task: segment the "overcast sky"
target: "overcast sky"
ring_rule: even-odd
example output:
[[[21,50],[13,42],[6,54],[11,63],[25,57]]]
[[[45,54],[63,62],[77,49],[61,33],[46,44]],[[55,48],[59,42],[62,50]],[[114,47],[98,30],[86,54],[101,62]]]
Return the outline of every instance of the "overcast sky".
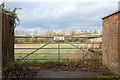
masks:
[[[6,0],[6,5],[8,8],[12,8],[16,7],[18,8],[22,8],[22,9],[17,11],[17,13],[21,21],[20,25],[15,29],[18,30],[24,30],[33,31],[34,29],[41,30],[49,29],[56,30],[67,29],[65,30],[73,29],[78,31],[81,30],[86,30],[91,31],[96,30],[101,31],[102,29],[102,22],[101,18],[113,12],[118,10],[118,1],[120,0],[99,0],[101,1],[95,0],[80,0],[76,1],[70,0],[69,2],[64,0],[55,0],[57,1],[52,0],[48,2],[47,0],[43,1],[44,0],[25,0],[27,2],[24,2],[24,0],[10,0]]]

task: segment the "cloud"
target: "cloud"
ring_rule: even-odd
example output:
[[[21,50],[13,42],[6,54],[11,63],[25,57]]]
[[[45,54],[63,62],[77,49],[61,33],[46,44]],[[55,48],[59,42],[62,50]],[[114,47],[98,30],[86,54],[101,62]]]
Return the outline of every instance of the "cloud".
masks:
[[[20,12],[21,17],[20,15],[21,19],[23,19],[25,21],[31,22],[39,20],[52,21],[63,21],[67,20],[65,21],[74,20],[72,19],[77,20],[82,19],[82,20],[86,18],[84,17],[90,17],[90,15],[95,14],[99,11],[101,14],[101,10],[105,8],[106,7],[102,7],[107,5],[105,4],[106,5],[97,4],[93,4],[87,3],[87,5],[86,7],[86,2],[85,4],[84,2],[85,6],[81,3],[82,4],[77,4],[78,5],[80,6],[76,6],[76,4],[57,4],[56,5],[54,4],[48,4],[50,3],[43,5],[34,7],[31,9],[27,8],[29,9],[24,9],[24,7],[22,12]],[[115,6],[117,5],[112,4],[108,5],[107,6],[117,7]],[[92,16],[94,17],[94,19],[99,17],[96,16]],[[112,9],[110,8],[112,7],[108,7],[105,9],[109,10],[110,9],[106,9],[108,8]],[[90,19],[93,20],[93,18]],[[71,15],[71,20],[70,18]],[[45,6],[46,5],[48,6]]]
[[[13,7],[18,7],[22,8],[22,10],[18,10],[18,15],[21,21],[20,27],[15,30],[20,30],[21,27],[21,30],[27,30],[29,28],[30,30],[39,29],[51,29],[55,30],[64,29],[73,29],[78,30],[82,29],[89,30],[101,30],[102,23],[101,18],[117,10],[118,6],[117,1],[113,0],[112,0],[110,2],[109,2],[105,2],[109,0],[107,0],[102,2],[90,2],[87,0],[86,1],[88,2],[67,2],[69,3],[63,2],[58,3],[56,2],[33,2],[35,3],[29,2],[20,2],[18,3],[14,2],[10,2],[6,3],[8,7],[15,8]]]
[[[5,0],[7,2],[118,2],[120,0]],[[2,1],[1,0],[1,2],[2,2]],[[4,1],[4,0],[3,0],[3,1]]]

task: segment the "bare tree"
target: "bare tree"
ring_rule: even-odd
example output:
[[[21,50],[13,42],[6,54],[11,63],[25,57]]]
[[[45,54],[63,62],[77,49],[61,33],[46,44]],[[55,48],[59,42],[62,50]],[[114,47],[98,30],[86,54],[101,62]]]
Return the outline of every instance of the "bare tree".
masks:
[[[73,36],[76,34],[75,30],[73,29],[71,30],[70,31],[70,35]]]
[[[98,31],[96,30],[94,30],[94,34],[98,33]]]
[[[40,30],[39,33],[40,36],[44,35],[43,34],[43,30]]]
[[[31,32],[27,32],[26,31],[25,36],[31,36],[30,33]],[[29,38],[27,38],[24,40],[28,43],[29,42]]]
[[[61,30],[61,33],[64,37],[65,35],[65,30]]]
[[[25,34],[24,30],[23,32],[22,30],[20,33],[21,36],[24,36]]]
[[[38,35],[38,30],[34,30],[33,35],[33,36],[37,37],[39,34]],[[37,42],[37,38],[33,38],[33,41],[36,42]]]
[[[19,31],[15,31],[15,36],[19,36]]]
[[[34,36],[38,36],[38,30],[34,30],[33,35]]]
[[[46,36],[52,36],[54,31],[49,29],[47,29],[46,32]]]

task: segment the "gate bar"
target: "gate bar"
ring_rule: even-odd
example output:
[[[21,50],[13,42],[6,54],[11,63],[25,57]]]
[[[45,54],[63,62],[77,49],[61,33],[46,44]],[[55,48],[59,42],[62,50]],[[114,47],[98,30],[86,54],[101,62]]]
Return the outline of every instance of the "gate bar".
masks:
[[[102,42],[73,42],[75,43],[70,42],[70,43],[75,44],[102,44]],[[13,43],[16,44],[47,44],[45,43]],[[67,44],[69,43],[64,43],[60,42],[60,44]],[[49,43],[52,44],[59,44],[57,43]]]
[[[32,59],[21,59],[24,60],[58,60],[58,58],[48,58],[44,59],[36,58],[37,59],[34,58]],[[60,60],[71,60],[73,58],[60,58]],[[88,60],[86,59],[92,60],[97,58],[80,58],[78,59],[83,59]],[[22,60],[20,59],[14,59],[17,60]]]
[[[80,48],[79,47],[77,48],[59,48],[61,49],[79,49],[78,48],[80,49],[101,49],[99,48],[93,48],[95,47],[91,48]],[[38,48],[13,48],[16,49],[40,49]],[[40,48],[43,49],[58,49],[58,48]]]
[[[59,54],[57,53],[33,53],[36,54]],[[60,53],[63,54],[84,54],[82,53]],[[24,54],[22,55],[26,54],[30,54],[28,53],[14,53],[17,54]],[[100,54],[98,53],[89,53],[92,54]]]
[[[51,38],[58,37],[71,38],[99,38],[103,36],[14,36],[14,38]]]

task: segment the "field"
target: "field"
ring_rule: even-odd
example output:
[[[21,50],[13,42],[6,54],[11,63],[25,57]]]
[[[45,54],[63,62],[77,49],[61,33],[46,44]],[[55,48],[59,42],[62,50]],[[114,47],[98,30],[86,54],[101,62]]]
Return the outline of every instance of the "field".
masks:
[[[79,60],[81,58],[92,58],[88,55],[83,54],[86,53],[78,49],[60,49],[60,58],[70,58],[75,60]],[[49,59],[47,58],[52,59],[50,58],[58,59],[58,49],[41,49],[39,50],[33,54],[27,57],[27,58],[32,59],[36,58],[39,59],[37,58],[42,59],[47,59],[45,58]],[[15,49],[15,53],[27,53],[25,54],[15,54],[15,59],[19,59],[23,57],[29,53],[30,53],[35,50],[37,49]],[[15,48],[39,48],[45,44],[15,44]],[[99,45],[97,44],[73,44],[80,48],[99,48]],[[60,48],[75,48],[75,47],[69,44],[60,44]],[[50,44],[44,47],[45,48],[58,48],[58,44]],[[87,51],[90,49],[83,49],[86,51],[90,53],[94,53],[93,52]],[[52,53],[53,54],[48,54],[48,53]],[[70,54],[65,54],[68,53]]]

